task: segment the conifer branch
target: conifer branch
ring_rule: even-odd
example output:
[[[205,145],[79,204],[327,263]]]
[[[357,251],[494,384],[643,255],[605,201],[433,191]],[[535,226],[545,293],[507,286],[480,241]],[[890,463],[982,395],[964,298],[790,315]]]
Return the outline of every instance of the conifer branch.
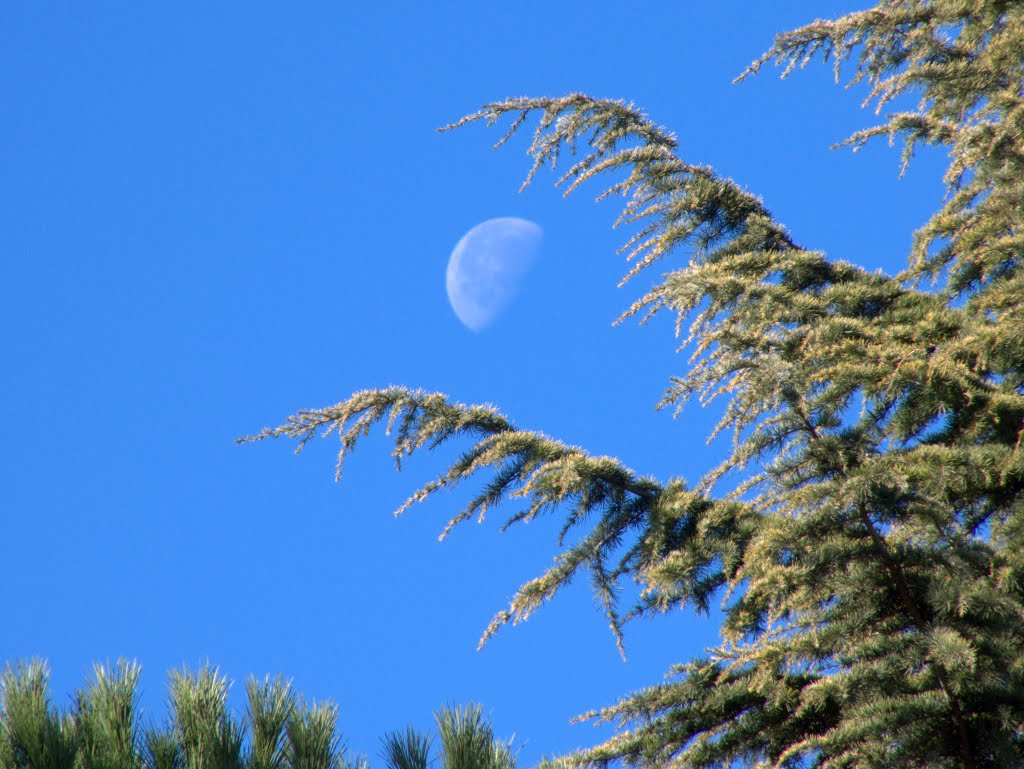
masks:
[[[619,221],[641,223],[641,231],[626,243],[635,262],[626,279],[674,250],[689,246],[693,257],[688,266],[671,273],[622,315],[651,314],[667,309],[691,324],[685,342],[695,345],[689,374],[674,380],[661,405],[679,408],[694,397],[704,404],[726,394],[730,399],[718,430],[731,429],[736,447],[729,459],[697,486],[706,492],[730,471],[745,471],[750,464],[799,450],[799,440],[788,426],[792,417],[779,388],[799,386],[826,423],[847,410],[853,397],[868,394],[875,413],[887,415],[870,428],[884,434],[891,427],[910,436],[927,428],[927,421],[907,430],[905,401],[893,393],[908,387],[918,372],[892,377],[889,363],[897,354],[887,328],[900,323],[905,312],[924,307],[944,325],[936,339],[953,339],[957,330],[956,314],[945,310],[942,299],[910,289],[893,279],[799,248],[758,199],[706,168],[684,163],[674,155],[675,139],[630,105],[573,94],[562,98],[519,98],[493,103],[442,130],[481,120],[490,125],[511,115],[511,127],[498,143],[499,147],[535,112],[541,114],[528,152],[534,157],[526,184],[544,164],[556,165],[563,147],[573,153],[583,144],[591,149],[557,183],[572,180],[567,193],[584,180],[608,171],[623,170],[625,177],[605,190],[631,196]],[[991,390],[990,386],[960,360],[957,350],[931,359],[929,376],[952,378],[949,394]],[[848,369],[847,355],[855,346],[874,370],[863,377],[835,379],[831,362]],[[908,338],[901,354],[906,358],[920,349],[917,336]],[[757,475],[736,491],[743,493],[773,476]],[[892,398],[903,404],[895,414],[881,405]],[[866,391],[863,384],[873,376],[881,381]],[[956,408],[943,402],[935,408]]]
[[[903,166],[905,170],[918,142],[949,148],[952,159],[945,176],[952,193],[946,203],[916,235],[909,276],[946,276],[949,296],[982,292],[993,279],[1016,272],[1022,237],[1019,226],[1024,208],[1021,173],[1024,163],[1024,136],[1019,121],[1024,111],[1024,14],[1015,4],[1002,2],[964,3],[887,0],[871,10],[846,15],[834,21],[819,20],[776,37],[775,45],[742,73],[739,80],[756,73],[769,61],[783,66],[783,78],[817,56],[833,62],[838,81],[843,63],[857,53],[850,84],[865,82],[870,87],[865,103],[875,101],[878,111],[904,93],[921,96],[917,111],[891,113],[882,125],[856,133],[844,143],[856,148],[877,135],[904,138]]]
[[[555,182],[566,187],[566,196],[587,180],[611,172],[621,172],[625,175],[598,195],[599,200],[614,194],[630,197],[616,223],[642,224],[641,230],[622,247],[634,264],[623,279],[623,283],[677,248],[690,245],[699,256],[716,246],[756,231],[758,248],[783,249],[794,247],[783,228],[774,223],[761,201],[729,180],[719,177],[710,168],[685,163],[675,155],[676,139],[634,107],[622,101],[602,100],[578,93],[559,98],[513,98],[485,105],[478,111],[438,130],[447,131],[481,120],[490,127],[509,114],[513,117],[510,127],[495,146],[502,146],[536,111],[540,116],[527,153],[534,159],[522,187],[529,185],[539,169],[546,165],[556,168],[564,147],[574,156],[581,144],[589,150]],[[636,306],[625,314],[632,314],[641,308]]]
[[[383,422],[387,433],[394,436],[396,464],[419,448],[434,448],[448,441],[468,437],[475,441],[445,472],[413,493],[395,514],[481,472],[492,471],[491,479],[445,527],[440,536],[442,540],[460,523],[475,517],[481,523],[490,509],[505,501],[524,499],[527,507],[507,517],[503,529],[563,507],[566,516],[560,542],[574,529],[595,518],[591,530],[559,553],[552,568],[519,588],[507,609],[497,614],[484,633],[481,645],[504,624],[522,622],[583,570],[587,569],[621,651],[623,623],[645,611],[665,610],[688,601],[707,611],[709,596],[729,579],[737,565],[736,541],[723,536],[716,547],[714,535],[700,528],[737,520],[745,515],[744,506],[733,503],[721,505],[687,490],[678,480],[665,485],[636,474],[612,458],[598,457],[535,432],[519,430],[491,406],[455,404],[442,395],[393,387],[360,392],[330,408],[300,411],[281,425],[240,440],[244,443],[283,437],[297,440],[297,453],[315,436],[338,436],[337,478],[346,457],[375,424]],[[618,609],[618,583],[639,570],[648,573],[644,602],[623,616]],[[666,567],[662,560],[670,551],[679,574],[670,593],[660,589]],[[713,578],[717,561],[729,571]]]
[[[931,624],[924,616],[919,605],[911,593],[906,577],[899,563],[894,559],[886,542],[872,521],[865,505],[861,503],[858,507],[858,516],[870,537],[887,572],[896,586],[901,600],[919,632],[926,633],[929,629]],[[942,663],[932,659],[931,664],[935,669],[938,682],[948,704],[959,742],[960,757],[965,768],[972,769],[977,765],[960,699],[951,689],[946,671]]]

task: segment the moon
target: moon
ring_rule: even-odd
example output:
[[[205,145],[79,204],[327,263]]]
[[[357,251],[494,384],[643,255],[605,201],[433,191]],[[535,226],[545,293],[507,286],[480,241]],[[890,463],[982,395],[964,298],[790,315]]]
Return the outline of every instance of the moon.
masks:
[[[523,280],[539,254],[543,231],[540,226],[531,221],[513,217],[502,217],[488,220],[472,228],[457,243],[449,258],[446,275],[446,288],[449,301],[455,314],[466,327],[475,332],[483,331],[505,310],[517,294]]]

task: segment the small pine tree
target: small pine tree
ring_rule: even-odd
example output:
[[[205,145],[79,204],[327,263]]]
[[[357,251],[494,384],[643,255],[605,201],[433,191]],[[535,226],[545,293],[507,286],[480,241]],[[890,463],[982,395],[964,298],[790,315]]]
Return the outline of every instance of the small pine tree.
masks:
[[[569,191],[599,175],[618,174],[606,193],[628,196],[620,221],[638,226],[625,248],[633,264],[627,279],[674,252],[689,256],[624,315],[676,314],[694,352],[688,373],[672,382],[661,405],[677,409],[690,399],[726,401],[719,430],[733,431],[735,444],[725,463],[690,487],[677,478],[662,482],[514,424],[491,407],[459,405],[442,396],[403,388],[363,391],[330,408],[304,411],[254,437],[294,437],[300,450],[316,433],[341,437],[340,463],[377,421],[395,437],[395,460],[461,435],[476,441],[449,469],[412,496],[410,504],[483,471],[494,475],[445,531],[511,497],[527,501],[509,525],[560,508],[579,541],[561,550],[553,568],[523,586],[485,632],[525,619],[580,571],[588,569],[616,634],[629,619],[723,601],[721,645],[679,667],[674,678],[591,715],[621,727],[616,737],[575,757],[590,765],[713,767],[1019,767],[1024,765],[1024,313],[1024,4],[1007,0],[883,0],[874,8],[786,32],[743,76],[774,60],[789,72],[815,57],[851,65],[880,108],[902,94],[920,95],[919,109],[891,114],[880,126],[851,136],[853,147],[881,134],[905,139],[905,161],[919,142],[949,149],[948,198],[916,236],[906,271],[890,276],[831,259],[800,244],[755,196],[709,169],[679,159],[674,138],[630,105],[576,94],[561,98],[517,98],[495,103],[449,127],[512,120],[499,145],[537,114],[528,182],[565,148],[575,159],[559,181]],[[618,606],[616,584],[636,579],[644,589],[636,606]]]

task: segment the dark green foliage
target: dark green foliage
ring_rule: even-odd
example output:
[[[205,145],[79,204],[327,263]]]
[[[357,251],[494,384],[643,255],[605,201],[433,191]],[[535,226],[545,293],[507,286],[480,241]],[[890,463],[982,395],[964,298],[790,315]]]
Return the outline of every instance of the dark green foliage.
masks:
[[[47,688],[48,674],[43,664],[34,662],[4,671],[2,678],[2,706],[3,716],[1,730],[3,747],[0,754],[12,769],[65,769],[71,766],[78,752],[78,736],[73,719],[69,716],[63,716],[52,708]]]
[[[402,732],[389,732],[382,740],[382,755],[388,769],[427,769],[430,761],[430,738],[411,727]]]
[[[252,749],[250,759],[251,769],[282,769],[288,765],[285,741],[285,728],[295,712],[295,699],[289,683],[280,678],[272,680],[267,678],[259,684],[255,679],[246,680],[246,689],[248,697],[248,719],[252,735]]]
[[[440,751],[437,758],[441,769],[516,769],[516,758],[510,743],[497,740],[490,725],[483,716],[482,706],[472,704],[464,707],[447,706],[434,713]],[[431,741],[429,737],[411,728],[407,728],[404,732],[389,732],[382,741],[382,754],[388,769],[425,769],[432,764],[430,756]]]
[[[135,663],[120,661],[111,669],[97,664],[89,686],[77,693],[69,713],[58,712],[50,703],[47,669],[43,663],[35,661],[7,668],[0,676],[0,769],[369,769],[368,760],[345,751],[338,732],[338,708],[330,703],[307,704],[293,691],[290,683],[281,678],[247,679],[245,686],[247,697],[245,718],[239,718],[227,705],[229,681],[211,666],[171,673],[169,688],[171,715],[165,727],[142,727],[136,692],[140,669]],[[441,769],[517,769],[510,743],[497,740],[479,705],[445,707],[435,713],[440,745],[439,756],[431,758],[431,738],[411,728],[384,736],[383,756],[387,769],[427,769],[439,762]]]
[[[176,734],[188,769],[239,769],[242,765],[243,728],[232,716],[227,705],[228,681],[213,668],[205,667],[193,674],[186,671],[172,673],[169,689]]]
[[[294,437],[300,449],[316,434],[340,436],[339,464],[375,423],[383,422],[395,438],[395,460],[460,436],[475,442],[447,471],[412,496],[411,504],[484,470],[491,478],[448,528],[508,500],[522,503],[505,526],[557,510],[564,520],[561,550],[552,569],[524,585],[484,634],[525,618],[582,570],[588,570],[615,633],[631,618],[723,602],[722,645],[679,667],[671,679],[590,716],[619,725],[619,735],[573,759],[591,765],[718,767],[1021,767],[1024,755],[1024,270],[1024,3],[1002,0],[885,0],[872,9],[785,33],[743,76],[774,60],[791,70],[817,56],[850,66],[881,109],[899,95],[917,95],[919,105],[849,139],[854,147],[879,134],[905,138],[907,160],[918,142],[948,148],[950,195],[916,237],[906,271],[892,277],[828,258],[796,241],[758,198],[711,170],[679,159],[674,138],[630,105],[575,94],[560,98],[517,98],[491,104],[450,127],[511,120],[500,146],[535,116],[529,176],[571,154],[575,160],[558,181],[570,191],[591,178],[612,175],[605,193],[627,198],[620,222],[636,229],[624,248],[633,264],[626,278],[673,254],[687,257],[624,314],[672,313],[692,352],[689,369],[671,382],[661,405],[679,411],[689,400],[725,402],[719,430],[733,433],[733,449],[723,465],[689,487],[677,478],[661,482],[514,424],[490,407],[461,405],[439,395],[400,388],[363,391],[330,408],[304,411],[254,438]],[[619,606],[620,585],[636,581],[643,591],[635,605]]]
[[[184,769],[185,765],[180,746],[171,731],[150,730],[145,733],[141,765],[146,769]]]
[[[75,712],[82,769],[133,769],[136,765],[136,749],[139,738],[137,719],[136,689],[140,670],[136,664],[120,661],[111,672],[98,665],[94,667],[94,680],[91,686],[79,694]]]
[[[515,769],[515,759],[509,744],[497,741],[490,726],[484,719],[480,705],[472,705],[465,707],[446,707],[434,715],[441,748],[441,764],[444,769]]]
[[[300,704],[286,724],[287,747],[286,752],[289,767],[296,769],[341,769],[346,765],[340,760],[338,738],[336,734],[337,716],[337,707],[331,704],[318,704],[311,706]]]

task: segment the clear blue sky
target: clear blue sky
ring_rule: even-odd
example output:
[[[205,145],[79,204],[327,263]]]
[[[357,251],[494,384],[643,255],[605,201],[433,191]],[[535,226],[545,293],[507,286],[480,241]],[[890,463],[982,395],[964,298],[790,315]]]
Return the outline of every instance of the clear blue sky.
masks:
[[[669,375],[683,369],[668,317],[643,328],[609,324],[643,289],[614,287],[626,267],[614,250],[626,235],[609,230],[618,203],[595,204],[587,189],[563,201],[546,174],[521,196],[516,191],[528,165],[522,140],[491,153],[497,134],[476,126],[442,136],[432,130],[493,99],[574,91],[632,100],[678,135],[685,159],[711,164],[762,197],[801,243],[874,268],[902,266],[912,234],[941,198],[939,157],[927,156],[900,182],[897,153],[880,144],[857,154],[827,147],[875,118],[820,65],[781,83],[773,70],[740,85],[730,81],[785,28],[866,5],[846,2],[684,3],[654,1],[636,5],[607,3],[115,4],[6,4],[0,12],[0,247],[0,413],[6,436],[2,446],[3,658],[46,657],[61,703],[94,661],[129,656],[144,664],[144,705],[155,718],[163,712],[165,671],[209,659],[238,682],[249,674],[284,673],[308,696],[340,703],[342,730],[353,749],[376,755],[381,733],[408,723],[429,726],[431,710],[445,702],[483,702],[500,733],[526,743],[523,761],[594,742],[607,733],[569,718],[650,683],[713,640],[714,624],[682,614],[632,628],[624,662],[582,582],[524,626],[506,630],[478,654],[476,638],[517,586],[551,561],[554,520],[498,534],[496,523],[465,527],[441,545],[435,537],[461,498],[438,499],[395,520],[390,512],[451,455],[420,457],[396,476],[382,436],[368,441],[333,484],[333,446],[320,442],[295,459],[286,443],[236,446],[232,439],[278,422],[298,408],[328,405],[359,389],[395,383],[446,391],[462,401],[495,403],[516,421],[658,476],[695,478],[722,453],[702,440],[714,416],[691,407],[677,420],[653,410]],[[452,246],[473,225],[498,215],[528,218],[545,228],[543,252],[515,306],[484,334],[461,327],[445,300],[444,270]]]

